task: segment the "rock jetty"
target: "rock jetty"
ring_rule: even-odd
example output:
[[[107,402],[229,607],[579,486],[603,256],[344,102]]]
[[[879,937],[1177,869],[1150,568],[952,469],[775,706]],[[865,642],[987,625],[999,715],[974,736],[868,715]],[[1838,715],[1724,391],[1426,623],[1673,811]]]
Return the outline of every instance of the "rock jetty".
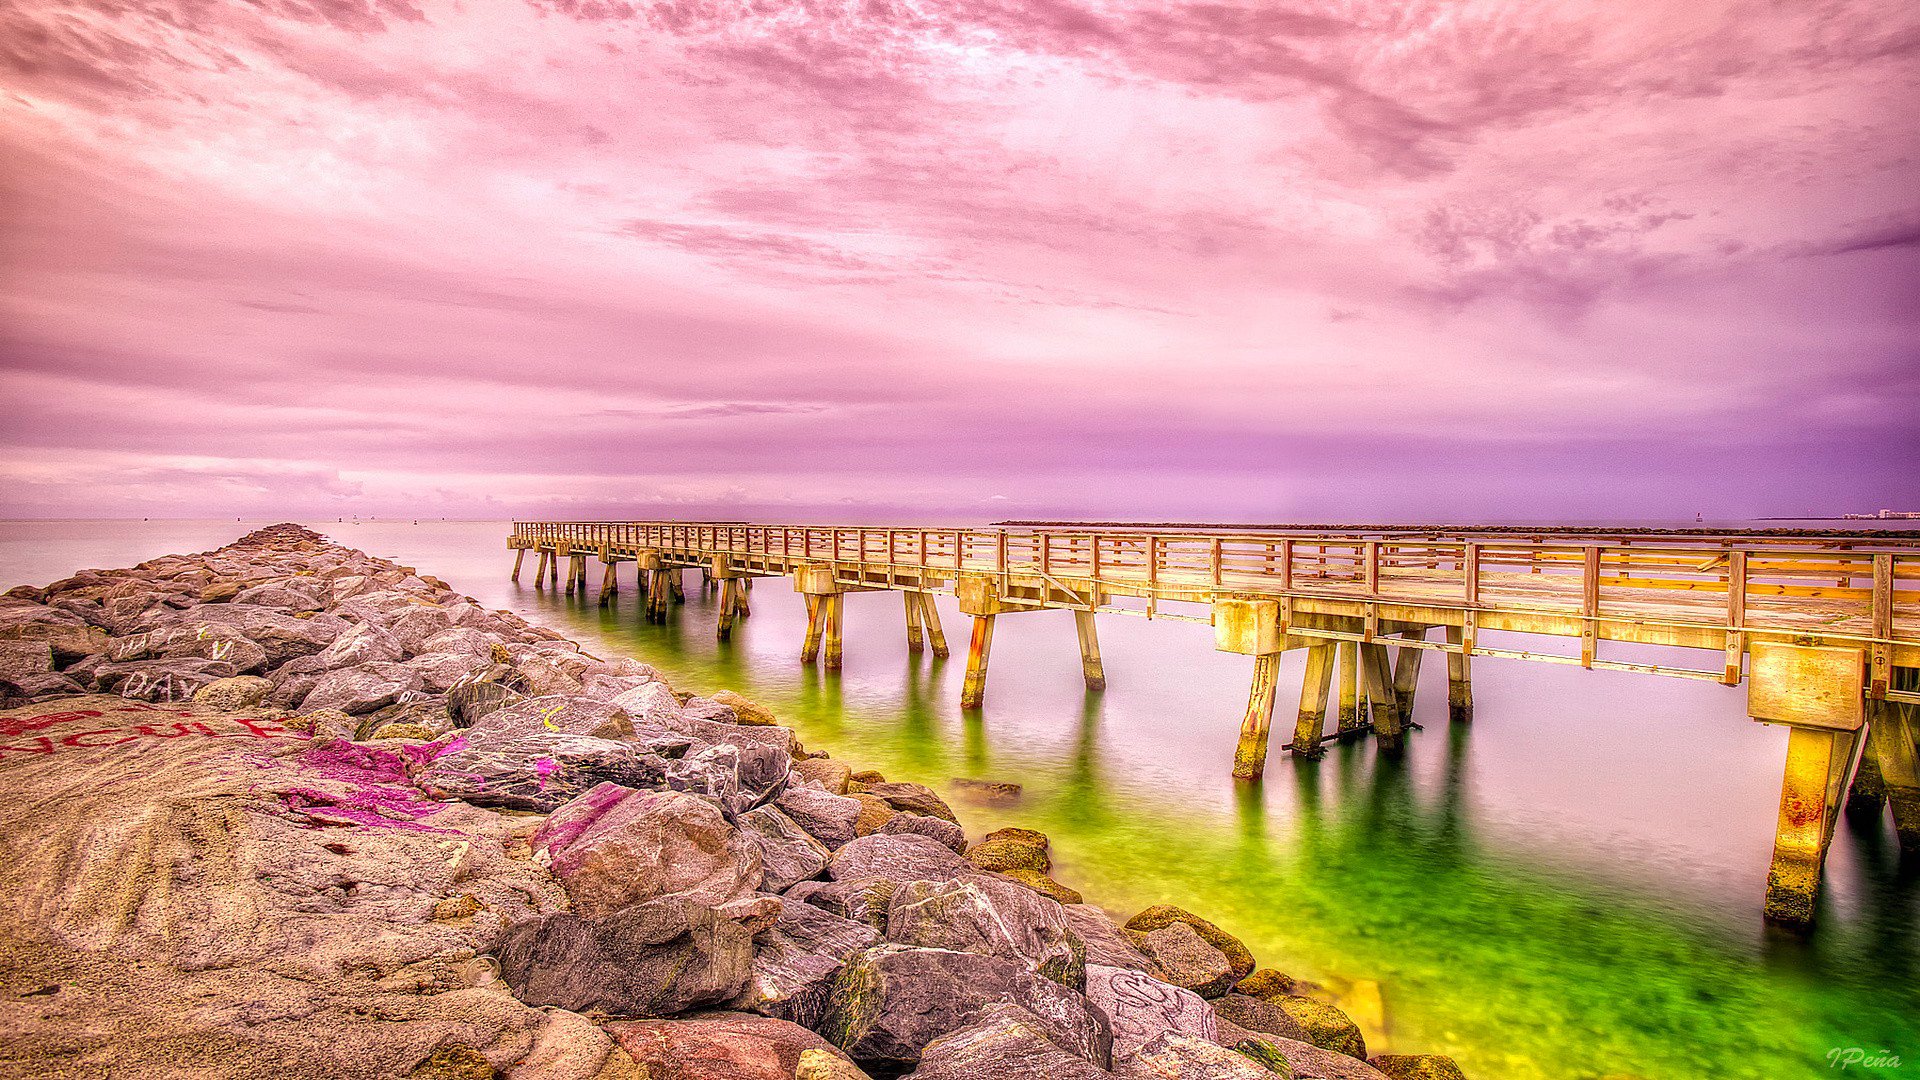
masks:
[[[0,1030],[0,1075],[25,1077],[534,1078],[541,1080],[1008,1080],[1115,1077],[1137,1080],[1441,1080],[1462,1074],[1443,1056],[1368,1056],[1360,1030],[1341,1012],[1255,959],[1234,935],[1192,912],[1159,904],[1120,924],[1052,878],[1047,837],[1008,829],[972,841],[938,793],[810,753],[763,707],[724,691],[709,698],[678,691],[644,662],[593,656],[555,632],[480,605],[432,577],[280,524],[216,549],[9,591],[0,605]]]

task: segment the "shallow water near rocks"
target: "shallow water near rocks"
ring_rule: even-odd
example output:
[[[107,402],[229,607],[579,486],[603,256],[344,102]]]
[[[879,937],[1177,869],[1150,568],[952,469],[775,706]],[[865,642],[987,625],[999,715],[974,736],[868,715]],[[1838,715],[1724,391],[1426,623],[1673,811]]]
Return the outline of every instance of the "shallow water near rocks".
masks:
[[[613,608],[543,592],[510,582],[506,522],[307,522],[337,540],[440,576],[460,590],[568,633],[593,650],[633,654],[660,668],[683,690],[731,688],[772,708],[811,748],[946,792],[974,836],[1005,824],[1038,828],[1053,837],[1057,878],[1121,917],[1155,901],[1185,905],[1243,937],[1263,964],[1324,983],[1364,1025],[1372,1051],[1451,1053],[1474,1078],[1781,1078],[1838,1074],[1850,1048],[1906,1064],[1844,1074],[1898,1076],[1920,1067],[1920,867],[1901,863],[1888,821],[1842,822],[1826,872],[1818,928],[1805,938],[1767,930],[1759,920],[1785,734],[1746,720],[1743,691],[1708,684],[1490,660],[1476,662],[1476,721],[1448,724],[1443,664],[1427,664],[1416,698],[1417,731],[1403,760],[1382,761],[1367,744],[1337,747],[1315,766],[1274,754],[1263,784],[1234,784],[1228,772],[1252,662],[1213,651],[1206,626],[1105,616],[1100,623],[1109,690],[1084,692],[1070,618],[1062,611],[1007,617],[997,627],[985,710],[964,715],[958,707],[962,662],[907,654],[900,597],[880,592],[847,599],[846,670],[832,675],[797,663],[804,609],[784,580],[759,581],[732,643],[714,641],[714,604],[689,573],[689,600],[664,627],[641,622],[629,566]],[[0,522],[0,587],[218,546],[259,525],[255,522]],[[956,777],[1022,785],[1011,803],[970,803],[951,784]],[[1286,727],[1301,661],[1284,664],[1277,726]],[[964,650],[965,621],[944,597],[939,612],[957,652]]]

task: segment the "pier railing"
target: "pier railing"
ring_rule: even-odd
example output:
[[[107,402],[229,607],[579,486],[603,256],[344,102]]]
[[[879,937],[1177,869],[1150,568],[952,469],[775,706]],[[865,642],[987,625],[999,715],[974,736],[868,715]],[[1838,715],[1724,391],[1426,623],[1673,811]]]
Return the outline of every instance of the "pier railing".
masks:
[[[1920,533],[1526,530],[1507,528],[1203,528],[1037,523],[975,528],[650,521],[524,522],[514,524],[515,581],[526,551],[539,553],[534,582],[559,586],[561,561],[568,561],[567,590],[585,592],[588,560],[603,562],[602,603],[617,589],[617,565],[635,562],[649,618],[664,619],[682,593],[681,570],[692,566],[721,587],[717,633],[726,640],[737,618],[749,614],[746,587],[755,577],[790,576],[808,606],[802,661],[840,667],[845,594],[890,589],[904,595],[908,651],[948,655],[932,593],[952,593],[972,623],[960,705],[981,707],[995,620],[1001,615],[1049,609],[1072,610],[1088,691],[1106,686],[1094,624],[1097,612],[1211,623],[1217,649],[1253,656],[1255,673],[1233,768],[1237,778],[1259,778],[1265,767],[1280,657],[1293,649],[1307,654],[1297,724],[1287,748],[1298,757],[1317,757],[1325,740],[1373,734],[1384,752],[1398,752],[1408,727],[1423,654],[1445,655],[1450,719],[1472,719],[1471,660],[1492,657],[1748,684],[1748,715],[1790,731],[1766,911],[1790,924],[1809,922],[1822,863],[1842,801],[1891,806],[1903,848],[1920,850]],[[1601,641],[1714,650],[1710,668],[1679,666],[1665,657],[1601,658]],[[1482,631],[1574,641],[1557,649],[1487,644]]]

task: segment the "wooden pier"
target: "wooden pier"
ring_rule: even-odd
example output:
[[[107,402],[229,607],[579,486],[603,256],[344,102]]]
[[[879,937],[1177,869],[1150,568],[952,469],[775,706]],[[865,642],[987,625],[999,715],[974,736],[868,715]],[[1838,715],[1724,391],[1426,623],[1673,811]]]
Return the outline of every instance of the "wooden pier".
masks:
[[[1252,684],[1232,771],[1250,781],[1264,772],[1281,654],[1306,649],[1306,674],[1286,751],[1317,758],[1325,740],[1373,735],[1383,752],[1398,752],[1407,735],[1420,665],[1429,651],[1445,657],[1450,720],[1472,720],[1472,661],[1483,656],[1746,685],[1750,717],[1791,729],[1765,913],[1783,924],[1810,923],[1822,865],[1843,803],[1862,813],[1890,806],[1903,851],[1920,845],[1920,533],[1611,531],[1365,527],[1158,527],[1037,523],[969,529],[628,521],[514,523],[515,581],[527,551],[536,552],[535,584],[562,588],[586,592],[589,561],[602,563],[601,603],[617,589],[616,565],[634,562],[650,619],[667,619],[690,567],[721,588],[718,634],[724,640],[746,608],[750,579],[786,576],[806,599],[808,622],[801,660],[840,667],[845,593],[882,590],[904,593],[907,648],[946,655],[946,639],[930,594],[951,593],[971,620],[961,706],[979,710],[985,701],[994,623],[1001,616],[1048,609],[1073,610],[1085,682],[1091,692],[1105,687],[1096,614],[1211,623],[1217,649],[1252,657]],[[1695,666],[1603,657],[1604,644],[1671,646],[1710,654]],[[1540,638],[1540,649],[1511,647],[1514,634]]]

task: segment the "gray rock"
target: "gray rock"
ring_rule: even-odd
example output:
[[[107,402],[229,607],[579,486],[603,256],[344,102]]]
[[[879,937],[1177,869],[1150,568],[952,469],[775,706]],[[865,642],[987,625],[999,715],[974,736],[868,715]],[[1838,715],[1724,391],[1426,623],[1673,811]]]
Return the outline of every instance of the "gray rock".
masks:
[[[670,688],[664,682],[654,682],[639,686],[616,697],[613,702],[626,710],[634,719],[636,725],[645,728],[667,728],[670,723],[678,719],[680,710],[679,702]]]
[[[823,873],[830,859],[830,851],[774,806],[761,806],[739,815],[738,825],[744,836],[757,847],[760,853],[764,876],[762,888],[772,892],[783,892],[799,882],[815,878]]]
[[[758,854],[710,802],[682,792],[637,791],[609,783],[597,786],[553,813],[534,835],[533,846],[549,858],[552,871],[565,886],[577,912],[590,917],[661,897],[678,896],[713,907],[754,892],[763,878]]]
[[[424,653],[406,661],[406,665],[420,673],[424,690],[429,693],[443,693],[470,680],[487,666],[487,661],[465,653]]]
[[[819,1031],[857,1060],[891,1070],[913,1065],[929,1042],[971,1024],[987,1006],[999,1002],[1016,1005],[1033,1014],[1051,1042],[1103,1069],[1111,1064],[1111,1035],[1106,1019],[1077,992],[1035,974],[1024,965],[997,957],[943,950],[882,945],[852,956],[836,981]]]
[[[1051,1041],[1046,1023],[1015,1004],[995,1003],[983,1007],[971,1023],[929,1043],[923,1050],[917,1069],[911,1074],[911,1080],[1106,1080],[1111,1074]]]
[[[1210,1041],[1171,1031],[1164,1031],[1125,1057],[1117,1055],[1115,1074],[1127,1080],[1274,1080],[1274,1073],[1236,1052]]]
[[[182,626],[194,626],[217,623],[231,626],[267,651],[268,667],[275,667],[297,657],[319,653],[347,630],[350,624],[330,614],[322,613],[303,618],[259,606],[226,604],[196,606],[189,611],[158,617]],[[158,628],[161,621],[142,629]]]
[[[646,684],[650,680],[639,676],[618,676],[600,673],[587,674],[582,681],[579,696],[610,702],[614,701],[621,695]]]
[[[861,812],[861,804],[857,799],[808,788],[789,787],[773,801],[775,805],[831,850],[836,849],[855,838],[854,826]]]
[[[279,583],[269,583],[242,590],[230,600],[235,604],[249,604],[276,609],[290,613],[320,611],[324,606],[315,595]]]
[[[453,619],[450,613],[436,606],[413,605],[403,610],[387,624],[387,629],[409,656],[428,651],[424,646],[426,640],[453,627]]]
[[[1235,992],[1225,994],[1211,1004],[1218,1019],[1264,1037],[1276,1036],[1309,1042],[1307,1030],[1296,1020],[1269,1000]]]
[[[824,1014],[834,979],[852,954],[880,943],[879,935],[868,925],[838,916],[820,907],[785,896],[776,923],[755,938],[750,977],[742,994],[729,1003],[729,1007],[776,1017],[811,1028],[816,1026]]]
[[[375,662],[358,667],[332,670],[319,677],[300,704],[303,709],[336,708],[354,715],[372,712],[391,704],[407,694],[421,692],[422,685],[419,673],[399,663]]]
[[[546,733],[580,735],[598,738],[614,739],[632,736],[635,730],[625,711],[611,703],[558,695],[545,695],[526,699],[488,713],[474,721],[470,730],[475,740],[509,739],[530,734]]]
[[[890,879],[875,877],[832,882],[804,881],[786,891],[786,897],[818,907],[834,915],[869,926],[878,934],[884,931],[891,899],[898,884]]]
[[[414,783],[433,798],[462,800],[474,805],[550,813],[605,782],[633,789],[655,789],[664,785],[667,759],[634,742],[543,732],[506,740],[473,740],[462,735],[451,742],[447,750],[414,776]]]
[[[958,824],[940,818],[903,812],[887,820],[878,832],[882,835],[894,835],[910,833],[927,836],[940,842],[959,854],[964,855],[968,849],[964,832]]]
[[[871,877],[882,877],[896,882],[915,881],[943,881],[973,870],[971,865],[945,845],[929,837],[913,834],[876,834],[853,839],[834,852],[828,870],[834,880]]]
[[[676,762],[669,770],[668,783],[672,788],[710,797],[730,816],[737,816],[775,796],[784,787],[788,774],[785,755],[768,747],[726,743],[701,749]]]
[[[16,682],[23,678],[50,673],[54,670],[52,647],[45,641],[0,640],[0,678]]]
[[[375,662],[397,662],[406,658],[406,652],[394,636],[376,624],[369,622],[350,627],[317,655],[326,670],[352,668]]]
[[[1084,946],[1071,930],[1061,905],[1016,883],[988,875],[975,875],[947,881],[910,880],[899,885],[889,903],[885,935],[893,943],[996,956],[1022,963],[1037,974],[1078,990],[1086,979]]]
[[[522,694],[498,682],[482,679],[451,687],[446,695],[448,709],[457,727],[470,727],[492,712],[518,704],[527,700]]]
[[[1391,1080],[1386,1074],[1366,1062],[1327,1050],[1307,1042],[1271,1035],[1266,1040],[1277,1049],[1292,1069],[1296,1080]]]
[[[1218,1040],[1219,1029],[1213,1008],[1199,995],[1132,970],[1089,964],[1086,969],[1085,994],[1110,1019],[1116,1060],[1141,1048],[1161,1033],[1170,1031],[1208,1040]]]
[[[1144,937],[1144,951],[1169,983],[1194,991],[1204,997],[1217,997],[1225,993],[1235,981],[1231,963],[1224,953],[1209,944],[1188,924],[1175,922],[1149,932]]]
[[[117,694],[123,697],[154,702],[186,701],[201,688],[217,680],[232,677],[235,673],[231,665],[225,662],[195,658],[174,658],[100,664],[94,671],[94,686],[100,692]],[[32,682],[31,678],[10,680],[25,688]]]
[[[416,651],[420,653],[448,653],[465,655],[481,659],[489,659],[494,640],[485,633],[470,626],[456,625],[440,631],[421,640]]]
[[[524,1004],[554,1006],[578,1012],[599,1010],[614,1016],[661,1017],[738,997],[750,974],[752,939],[748,927],[707,907],[681,898],[662,898],[613,911],[591,921],[566,911],[510,927],[496,950],[502,978]]]
[[[266,650],[233,627],[221,624],[201,624],[193,626],[174,625],[113,640],[106,654],[113,663],[144,659],[191,658],[218,660],[230,663],[238,674],[263,671],[269,661]]]
[[[1151,975],[1157,975],[1157,968],[1129,942],[1109,916],[1096,907],[1084,904],[1067,904],[1064,909],[1070,924],[1085,943],[1088,964],[1139,971]]]

